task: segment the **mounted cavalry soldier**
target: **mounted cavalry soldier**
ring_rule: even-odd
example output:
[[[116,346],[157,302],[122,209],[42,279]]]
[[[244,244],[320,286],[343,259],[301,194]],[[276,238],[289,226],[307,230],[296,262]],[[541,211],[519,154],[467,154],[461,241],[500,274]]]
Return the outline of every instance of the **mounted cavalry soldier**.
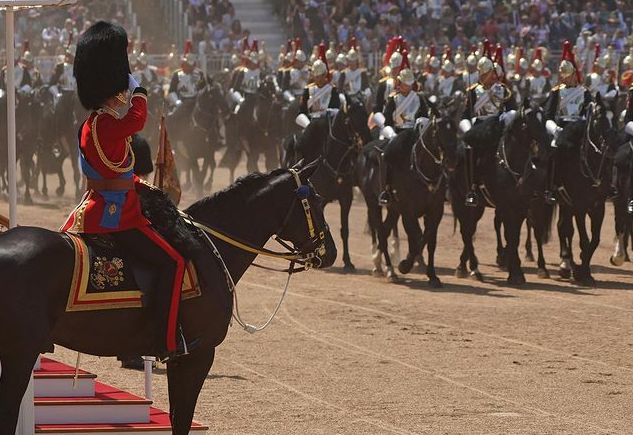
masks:
[[[49,82],[50,92],[54,95],[56,104],[63,95],[73,95],[76,91],[77,86],[73,72],[73,62],[74,62],[76,46],[70,44],[66,49],[64,57],[56,66]]]
[[[469,207],[476,207],[479,203],[477,191],[486,189],[478,181],[482,173],[490,169],[495,162],[494,158],[502,131],[492,124],[501,122],[505,128],[509,125],[516,115],[516,105],[509,87],[503,83],[505,74],[502,65],[503,60],[501,48],[497,47],[497,54],[493,62],[489,42],[485,41],[483,53],[477,64],[479,76],[479,82],[467,89],[467,103],[458,127],[463,134],[468,191],[465,200],[465,205]]]
[[[382,69],[383,76],[380,80],[376,92],[376,97],[372,112],[369,116],[370,125],[373,121],[373,115],[376,113],[381,113],[385,110],[385,106],[387,99],[396,88],[396,80],[402,64],[402,54],[398,51],[403,40],[398,37],[394,37],[389,42],[384,58],[384,65]]]
[[[175,71],[172,76],[168,94],[168,101],[173,106],[180,106],[183,102],[188,101],[193,102],[197,96],[199,91],[205,87],[206,83],[203,71],[196,67],[196,58],[195,54],[191,52],[192,46],[191,41],[187,41],[181,62],[181,69]]]
[[[18,61],[14,69],[14,81],[16,89],[20,93],[29,93],[34,86],[31,73],[27,67],[29,63],[26,57],[28,56],[30,60],[30,64],[32,65],[33,58],[30,52],[26,51]],[[0,72],[0,88],[7,91],[7,82],[6,77],[7,69],[5,65]]]
[[[385,109],[384,116],[381,112],[374,114],[374,123],[381,128],[381,133],[384,138],[390,141],[400,132],[419,126],[423,131],[428,123],[428,108],[423,95],[416,92],[414,88],[416,83],[414,74],[409,65],[407,52],[405,49],[402,54],[402,67],[397,78],[397,89],[389,97]],[[385,188],[379,197],[379,204],[385,206],[389,205],[394,197],[391,185],[391,172],[387,163],[385,173]],[[385,146],[384,152],[385,158],[388,159],[391,141]]]
[[[160,79],[158,75],[157,68],[154,66],[149,64],[149,60],[146,48],[146,44],[142,42],[140,53],[129,57],[136,61],[131,65],[133,69],[133,76],[141,86],[147,89],[150,89],[156,86],[160,86]]]
[[[302,128],[306,128],[312,120],[325,117],[329,110],[338,110],[341,106],[341,101],[337,89],[332,85],[327,62],[325,55],[325,45],[321,44],[319,48],[319,58],[312,64],[312,76],[313,82],[304,89],[300,104],[300,112],[296,119],[296,123]]]
[[[435,94],[441,102],[446,103],[457,95],[459,96],[464,87],[460,77],[455,74],[455,65],[448,59],[446,59],[443,64],[440,71],[440,78],[439,78]]]
[[[342,71],[338,86],[345,93],[351,97],[356,97],[363,101],[367,101],[371,95],[371,89],[369,85],[369,79],[366,69],[360,67],[360,55],[353,45],[347,54],[348,67]]]
[[[100,20],[83,33],[79,40],[74,68],[80,102],[91,113],[79,130],[80,165],[87,178],[87,191],[81,203],[74,209],[61,229],[66,232],[88,234],[109,234],[120,247],[151,266],[158,273],[153,294],[149,295],[149,306],[156,330],[155,355],[162,359],[170,359],[186,352],[187,347],[178,324],[178,310],[185,266],[182,256],[157,233],[142,213],[139,197],[136,190],[142,183],[133,172],[135,157],[131,147],[132,135],[143,129],[147,114],[146,90],[140,87],[130,72],[127,54],[128,39],[125,29]],[[129,103],[127,114],[121,114]]]
[[[512,61],[512,66],[507,75],[507,81],[515,97],[517,105],[528,92],[529,82],[528,69],[529,65],[527,60],[524,56],[523,48],[518,48],[515,55],[508,55],[509,59]]]
[[[553,88],[548,99],[545,104],[545,111],[546,129],[553,138],[551,145],[554,152],[550,159],[545,197],[546,203],[552,205],[556,203],[555,191],[557,187],[555,166],[559,137],[565,126],[571,123],[585,118],[586,111],[592,100],[591,91],[581,84],[581,75],[569,42],[565,40],[559,71],[560,84]]]
[[[540,106],[545,101],[551,90],[551,84],[549,78],[545,75],[544,64],[542,58],[542,53],[541,48],[536,48],[531,66],[531,72],[528,78],[527,92],[532,101]]]
[[[245,66],[239,69],[234,76],[230,87],[229,92],[233,99],[238,105],[235,112],[240,112],[240,118],[244,121],[250,121],[254,119],[254,113],[256,101],[256,96],[260,86],[262,75],[259,65],[259,59],[257,41],[254,40],[250,51],[247,51],[244,56]]]
[[[296,46],[296,50],[294,53],[292,67],[289,72],[288,83],[288,88],[293,96],[298,99],[302,96],[309,80],[310,74],[310,69],[306,64],[307,58],[305,53],[299,48],[300,42],[297,40]]]
[[[479,81],[479,75],[477,67],[478,60],[476,54],[472,53],[466,58],[466,68],[463,72],[461,76],[466,90]]]

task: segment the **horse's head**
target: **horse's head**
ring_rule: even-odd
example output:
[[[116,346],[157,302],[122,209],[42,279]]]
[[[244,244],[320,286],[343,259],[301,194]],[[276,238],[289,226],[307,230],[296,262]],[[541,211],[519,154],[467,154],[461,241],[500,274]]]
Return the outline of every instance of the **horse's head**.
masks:
[[[270,101],[274,99],[277,93],[277,86],[275,82],[275,78],[272,76],[267,76],[261,81],[260,86],[258,90],[258,96],[266,101]]]
[[[605,104],[599,92],[596,95],[595,100],[590,106],[588,110],[588,123],[586,133],[586,140],[596,152],[604,153],[607,158],[613,158],[619,145],[617,130],[612,127],[612,116],[610,116],[608,107]]]
[[[458,138],[457,136],[458,130],[456,122],[452,114],[444,111],[439,107],[436,99],[426,100],[430,113],[430,124],[428,129],[432,129],[428,133],[435,139],[434,142],[439,149],[437,151],[443,155],[442,160],[444,168],[450,173],[454,172],[457,166],[459,160],[458,151]]]
[[[551,152],[550,139],[545,128],[544,115],[541,108],[532,106],[528,95],[523,100],[514,120],[507,131],[507,136],[512,143],[518,145],[518,149],[522,152],[526,152],[530,159],[535,162],[540,161],[545,162],[548,158]]]
[[[224,116],[229,112],[229,106],[224,96],[222,88],[216,81],[208,80],[204,88],[198,93],[197,100],[197,105],[201,112],[211,114],[208,116],[214,116],[219,113]]]
[[[289,188],[289,194],[295,197],[288,210],[279,210],[285,213],[280,229],[276,233],[278,238],[288,242],[294,246],[294,250],[307,257],[314,255],[313,267],[322,268],[331,266],[336,259],[337,251],[324,216],[323,209],[325,202],[315,191],[309,179],[318,167],[319,159],[303,167],[302,161],[289,170],[291,174],[289,178],[286,178]]]
[[[364,102],[358,98],[346,96],[345,95],[346,103],[345,108],[347,121],[353,136],[354,136],[355,145],[360,149],[361,148],[372,140],[371,133],[367,124],[368,114]]]

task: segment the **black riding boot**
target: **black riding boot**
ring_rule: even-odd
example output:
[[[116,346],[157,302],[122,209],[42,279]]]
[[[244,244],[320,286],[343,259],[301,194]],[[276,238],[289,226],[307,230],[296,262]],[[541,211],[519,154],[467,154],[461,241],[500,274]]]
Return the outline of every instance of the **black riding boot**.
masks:
[[[555,205],[557,201],[555,193],[555,185],[554,181],[556,165],[555,163],[556,159],[556,150],[555,147],[553,152],[548,163],[547,176],[547,185],[544,194],[544,200],[547,205]]]
[[[465,145],[465,158],[466,178],[467,186],[469,186],[469,189],[465,197],[465,205],[468,207],[478,207],[478,196],[476,192],[475,176],[474,171],[474,149],[469,145]]]
[[[612,178],[607,195],[607,199],[612,201],[616,199],[619,195],[619,192],[617,186],[617,166],[614,165],[612,171]]]
[[[391,185],[391,176],[390,171],[388,165],[386,165],[385,172],[385,186],[383,191],[379,194],[378,201],[380,206],[389,206],[393,201],[393,191]]]

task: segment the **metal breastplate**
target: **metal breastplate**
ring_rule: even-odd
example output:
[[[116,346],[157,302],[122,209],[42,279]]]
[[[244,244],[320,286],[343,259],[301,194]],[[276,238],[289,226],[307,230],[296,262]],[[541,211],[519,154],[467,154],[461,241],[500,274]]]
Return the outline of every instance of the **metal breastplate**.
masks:
[[[466,88],[478,82],[478,72],[468,73],[470,72],[467,71],[463,72],[463,80],[465,84]]]
[[[438,88],[439,96],[444,98],[449,97],[452,95],[453,86],[455,81],[455,77],[447,77],[443,78],[440,78]]]
[[[259,88],[260,84],[260,70],[258,69],[253,70],[247,69],[244,72],[243,82],[242,87],[245,93],[251,94],[255,94]]]
[[[350,95],[355,95],[361,91],[362,83],[362,73],[360,69],[352,70],[349,69],[345,71],[345,79],[344,88],[346,92]]]
[[[434,74],[430,73],[426,75],[424,83],[424,89],[428,92],[435,92],[435,89],[437,81],[437,76]]]
[[[532,77],[530,81],[530,94],[542,94],[544,93],[544,89],[546,82],[546,78],[542,76],[538,77]]]
[[[309,110],[312,116],[318,116],[324,114],[327,109],[328,109],[332,95],[332,92],[319,92],[322,90],[316,86],[312,86],[308,88],[309,90],[309,105],[308,103]]]
[[[307,76],[306,72],[302,69],[293,68],[290,72],[290,87],[294,95],[301,95],[304,89],[307,85]]]
[[[65,62],[63,66],[64,70],[60,78],[60,85],[63,90],[70,91],[74,91],[76,88],[76,81],[73,75],[73,65],[66,63]]]
[[[181,70],[177,72],[178,81],[177,92],[181,98],[191,98],[195,97],[197,92],[196,85],[198,83],[199,77],[195,71],[189,74],[188,74]]]
[[[15,66],[14,75],[15,85],[18,89],[20,87],[24,78],[24,69],[21,67],[17,66],[16,68]]]
[[[391,93],[392,93],[395,88],[395,80],[392,78],[390,78],[385,81],[385,102],[387,98]]]
[[[482,85],[478,85],[475,90],[476,99],[473,106],[476,117],[484,117],[498,114],[505,90],[501,85],[495,84],[487,91]]]
[[[558,115],[563,118],[572,119],[576,119],[580,117],[580,111],[584,102],[584,88],[580,87],[574,87],[568,88],[566,87],[559,90],[559,94]]]
[[[416,96],[397,117],[396,113],[400,112],[399,108],[403,104],[405,104],[406,97],[399,93],[394,96],[394,99],[396,108],[394,112],[394,126],[399,129],[410,128],[414,128],[417,113],[420,107],[420,98]]]

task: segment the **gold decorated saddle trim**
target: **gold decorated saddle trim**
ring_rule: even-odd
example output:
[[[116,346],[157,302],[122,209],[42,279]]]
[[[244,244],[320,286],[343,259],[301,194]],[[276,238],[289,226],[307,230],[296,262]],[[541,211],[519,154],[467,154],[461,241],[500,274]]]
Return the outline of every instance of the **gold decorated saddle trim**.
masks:
[[[74,249],[74,268],[68,300],[65,312],[87,311],[130,308],[143,308],[141,300],[142,292],[137,289],[107,292],[88,293],[88,284],[92,280],[93,285],[100,283],[104,284],[115,284],[124,266],[123,261],[119,258],[107,259],[99,257],[95,262],[98,267],[94,270],[90,270],[90,257],[88,247],[82,238],[72,233],[65,233],[72,244]],[[182,300],[186,300],[201,296],[201,292],[195,268],[190,261],[186,266],[182,289]]]

